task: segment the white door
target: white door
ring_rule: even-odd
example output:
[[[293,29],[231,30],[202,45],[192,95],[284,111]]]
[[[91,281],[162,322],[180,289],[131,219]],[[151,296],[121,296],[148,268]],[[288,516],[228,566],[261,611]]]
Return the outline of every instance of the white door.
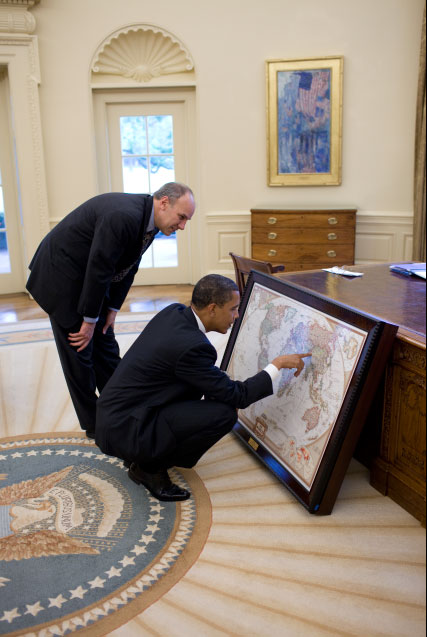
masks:
[[[7,78],[6,72],[2,73],[0,67],[0,294],[7,294],[21,292],[25,289],[21,247],[21,227],[17,196],[13,157],[13,147],[11,137],[11,121],[9,109]]]
[[[188,130],[189,124],[187,95],[171,91],[162,92],[150,91],[139,91],[137,95],[131,93],[132,101],[127,94],[117,95],[104,93],[95,97],[95,114],[105,121],[104,133],[106,137],[104,148],[108,156],[106,162],[100,164],[108,174],[107,179],[101,176],[101,182],[109,186],[105,190],[141,193],[152,193],[169,181],[180,181],[191,186],[188,166],[190,149]],[[149,250],[144,254],[134,284],[139,285],[178,283],[191,283],[191,221],[184,230],[167,237],[159,232]],[[103,151],[102,144],[98,144],[98,154]]]

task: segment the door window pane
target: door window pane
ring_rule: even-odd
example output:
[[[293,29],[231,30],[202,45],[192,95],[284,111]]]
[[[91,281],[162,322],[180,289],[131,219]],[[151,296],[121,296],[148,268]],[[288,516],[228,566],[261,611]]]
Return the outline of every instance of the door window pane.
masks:
[[[153,258],[155,265],[154,267],[177,267],[178,263],[177,242],[175,233],[169,236],[162,235],[164,233],[159,233],[152,245],[153,253]]]
[[[150,190],[148,168],[148,162],[146,157],[123,157],[122,162],[123,182],[124,192],[133,193],[149,192]]]
[[[161,232],[159,232],[150,247],[144,254],[140,262],[139,268],[168,267],[178,267],[178,254],[176,234],[174,233],[168,237]]]
[[[120,129],[123,183],[124,191],[132,193],[153,193],[164,184],[175,180],[175,166],[173,136],[173,115],[150,115],[148,116],[126,116],[120,117]],[[167,267],[178,267],[178,260],[177,241],[175,233],[168,237],[160,232],[151,246],[144,254],[140,263],[140,268]]]
[[[143,155],[147,154],[147,142],[146,117],[140,116],[134,117],[121,117],[120,121],[121,143],[122,155]]]
[[[8,248],[6,230],[6,223],[4,206],[3,189],[1,182],[1,172],[0,175],[0,273],[11,273],[11,267]]]
[[[148,116],[148,128],[149,150],[150,154],[173,154],[173,118],[169,115],[162,115],[158,116]]]
[[[11,273],[11,267],[8,248],[7,243],[7,239],[6,232],[0,230],[0,273]]]
[[[150,182],[153,193],[160,188],[163,184],[174,181],[175,177],[174,165],[174,161],[173,157],[150,157]]]

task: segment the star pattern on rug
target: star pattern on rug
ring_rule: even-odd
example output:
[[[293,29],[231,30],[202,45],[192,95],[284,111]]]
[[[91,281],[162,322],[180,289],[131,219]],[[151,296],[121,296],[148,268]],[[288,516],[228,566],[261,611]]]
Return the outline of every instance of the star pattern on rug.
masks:
[[[146,554],[148,545],[158,542],[156,536],[161,529],[159,525],[164,518],[162,514],[166,506],[147,493],[149,510],[145,525],[136,543],[130,546],[126,553],[108,568],[85,581],[75,588],[58,592],[58,596],[29,600],[22,600],[22,604],[12,608],[3,608],[0,622],[12,626],[15,621],[24,616],[40,617],[41,622],[45,609],[61,609],[67,614],[66,607],[74,600],[83,600],[91,591],[104,589],[107,582],[113,580],[122,581],[120,592],[100,602],[97,607],[78,613],[70,620],[60,621],[49,627],[52,634],[63,634],[89,625],[125,605],[149,589],[166,573],[181,554],[192,532],[195,521],[195,503],[193,498],[180,503],[180,519],[174,538],[160,558],[127,585],[124,577],[128,569],[136,567],[139,560]],[[125,471],[121,460],[103,455],[91,441],[78,437],[65,437],[57,436],[24,441],[18,440],[0,443],[0,449],[11,450],[22,447],[8,455],[0,454],[0,460],[12,459],[18,463],[37,456],[83,458],[103,462],[108,465],[116,465],[121,471]],[[188,485],[178,471],[172,469],[171,476],[175,482],[184,488]],[[76,488],[81,489],[90,505],[90,494],[80,485],[75,484]],[[26,450],[23,448],[32,444],[46,448]],[[0,581],[0,587],[8,585],[9,579],[2,577]],[[68,449],[74,444],[84,449]],[[35,632],[31,634],[41,637],[42,633]],[[96,506],[94,501],[93,508],[95,513]]]
[[[88,589],[84,589],[81,585],[76,588],[76,589],[68,591],[71,593],[70,599],[79,598],[79,599],[83,599],[84,595],[88,592]]]
[[[34,616],[35,616],[41,611],[45,609],[40,605],[40,602],[36,602],[35,604],[29,605],[26,606],[27,610],[25,614],[30,614]]]
[[[62,593],[55,598],[49,598],[49,607],[54,607],[61,608],[63,604],[67,602],[67,600],[63,597]]]
[[[3,617],[0,618],[0,621],[6,621],[10,623],[16,618],[21,617],[21,613],[18,613],[18,609],[16,606],[15,608],[9,611],[5,611]]]

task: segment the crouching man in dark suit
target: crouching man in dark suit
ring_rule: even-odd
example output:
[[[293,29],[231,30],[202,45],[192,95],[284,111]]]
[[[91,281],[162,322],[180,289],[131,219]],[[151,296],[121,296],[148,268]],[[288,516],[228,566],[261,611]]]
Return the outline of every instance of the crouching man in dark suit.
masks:
[[[236,421],[236,409],[243,408],[273,393],[272,382],[282,368],[296,368],[295,376],[299,375],[304,367],[303,358],[311,354],[291,354],[277,357],[265,368],[243,382],[231,380],[227,374],[214,365],[218,354],[205,335],[210,331],[225,333],[237,317],[240,298],[237,286],[231,279],[218,275],[208,275],[201,279],[194,288],[191,305],[171,304],[154,317],[128,351],[103,390],[97,403],[96,442],[103,452],[120,458],[130,464],[129,475],[134,482],[142,484],[158,499],[164,501],[186,500],[191,494],[171,482],[167,469],[174,466],[192,468],[201,456],[233,427]]]

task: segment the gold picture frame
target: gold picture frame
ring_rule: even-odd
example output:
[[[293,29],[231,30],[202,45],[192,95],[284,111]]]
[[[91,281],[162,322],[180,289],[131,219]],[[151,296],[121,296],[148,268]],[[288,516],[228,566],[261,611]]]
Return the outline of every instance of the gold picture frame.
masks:
[[[270,60],[266,61],[267,104],[268,186],[324,186],[341,184],[342,108],[343,56],[289,60]]]

